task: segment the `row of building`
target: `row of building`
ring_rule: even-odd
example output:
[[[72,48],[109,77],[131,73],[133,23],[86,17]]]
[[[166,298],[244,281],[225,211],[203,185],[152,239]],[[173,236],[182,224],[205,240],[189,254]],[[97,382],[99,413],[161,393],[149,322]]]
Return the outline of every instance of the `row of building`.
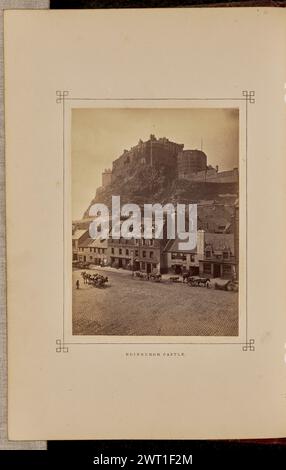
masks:
[[[88,230],[76,229],[72,236],[73,264],[86,263],[103,266],[109,266],[137,271],[163,273],[171,272],[179,274],[188,271],[193,275],[199,275],[207,277],[217,277],[230,279],[238,277],[238,247],[235,233],[210,233],[198,229],[197,236],[197,245],[195,249],[188,251],[179,250],[179,239],[167,240],[149,239],[115,239],[95,240],[90,238]]]

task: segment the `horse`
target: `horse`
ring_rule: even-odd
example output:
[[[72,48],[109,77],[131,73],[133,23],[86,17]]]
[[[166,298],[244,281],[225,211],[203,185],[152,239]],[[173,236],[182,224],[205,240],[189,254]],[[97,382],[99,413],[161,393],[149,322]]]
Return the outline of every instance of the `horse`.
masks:
[[[190,273],[186,272],[187,273],[183,273],[182,278],[183,276],[183,282],[188,282],[188,280],[191,276]]]
[[[210,284],[210,279],[208,278],[202,278],[196,277],[190,276],[187,281],[190,286],[203,286],[209,288]]]
[[[104,286],[105,283],[108,282],[108,278],[107,276],[105,277],[101,275],[95,275],[93,281],[93,285],[96,287],[100,287]]]
[[[202,285],[207,287],[208,289],[210,284],[210,279],[208,278],[200,278],[198,282],[199,282],[199,285]]]
[[[149,280],[152,280],[156,282],[160,282],[162,278],[162,275],[160,274],[152,273],[154,274],[150,274],[149,278],[151,279]]]

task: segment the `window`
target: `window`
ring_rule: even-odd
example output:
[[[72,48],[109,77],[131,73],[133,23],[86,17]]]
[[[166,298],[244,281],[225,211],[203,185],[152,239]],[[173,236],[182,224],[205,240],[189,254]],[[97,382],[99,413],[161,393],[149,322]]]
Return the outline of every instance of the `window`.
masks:
[[[139,251],[137,250],[135,250],[135,256],[138,256],[139,255]]]
[[[150,239],[150,246],[153,246],[154,244],[154,240],[152,239]]]
[[[142,269],[145,270],[145,262],[142,262],[141,265],[142,265]]]
[[[126,249],[126,255],[129,255],[129,251],[130,250]]]
[[[111,251],[111,253],[114,254],[114,248],[112,246]]]
[[[211,257],[211,251],[209,250],[206,251],[206,256],[207,258]]]
[[[185,261],[186,259],[186,254],[184,253],[172,253],[171,255],[171,259],[175,260],[176,259]]]
[[[209,263],[205,263],[204,266],[204,273],[209,274],[211,274],[211,264]]]
[[[223,252],[223,259],[228,259],[229,257],[229,256],[228,252]]]
[[[153,251],[150,251],[150,255],[149,253],[151,259],[152,257],[153,259],[153,253],[154,255]]]
[[[122,249],[120,247],[119,249],[119,253],[121,256],[122,252]]]
[[[195,255],[193,254],[192,253],[190,257],[191,261],[191,262],[195,262]]]
[[[145,259],[146,256],[146,251],[142,251],[144,252],[142,254]]]
[[[92,258],[94,257],[90,256],[90,260],[94,259]]]

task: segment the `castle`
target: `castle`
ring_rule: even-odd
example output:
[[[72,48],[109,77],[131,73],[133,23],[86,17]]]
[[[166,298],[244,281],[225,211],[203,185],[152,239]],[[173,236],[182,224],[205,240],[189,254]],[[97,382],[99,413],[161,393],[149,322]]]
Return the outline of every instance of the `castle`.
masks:
[[[128,181],[129,176],[134,168],[138,168],[138,165],[142,165],[157,169],[163,166],[174,173],[178,179],[185,180],[192,182],[227,183],[238,183],[238,169],[236,168],[227,171],[219,172],[218,166],[215,168],[207,164],[207,155],[201,150],[194,149],[192,150],[184,150],[184,144],[179,144],[171,141],[165,137],[157,138],[151,133],[149,140],[144,142],[140,139],[137,145],[128,150],[124,150],[123,154],[113,161],[112,169],[105,169],[102,174],[102,186],[98,189],[98,193],[118,179]]]

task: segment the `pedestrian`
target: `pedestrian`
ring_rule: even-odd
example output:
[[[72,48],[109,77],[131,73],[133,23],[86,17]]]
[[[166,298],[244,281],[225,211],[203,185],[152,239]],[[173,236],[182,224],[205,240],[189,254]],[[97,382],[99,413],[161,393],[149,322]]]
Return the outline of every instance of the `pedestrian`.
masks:
[[[78,279],[76,282],[76,288],[79,289],[80,285],[80,283]]]

